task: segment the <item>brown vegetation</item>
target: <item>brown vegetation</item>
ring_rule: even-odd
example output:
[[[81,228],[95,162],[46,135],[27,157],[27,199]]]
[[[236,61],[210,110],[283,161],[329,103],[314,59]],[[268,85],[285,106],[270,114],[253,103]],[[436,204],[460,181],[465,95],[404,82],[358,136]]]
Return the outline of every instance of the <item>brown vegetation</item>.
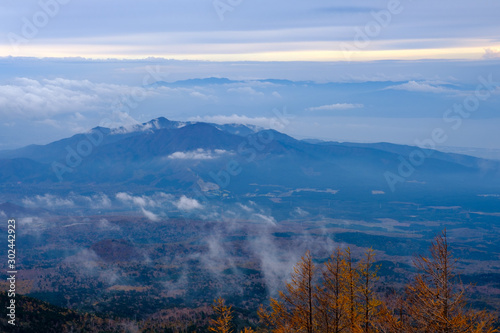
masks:
[[[456,279],[455,265],[456,261],[451,255],[445,231],[436,237],[430,248],[430,257],[419,256],[414,263],[419,272],[400,294],[395,294],[390,297],[382,297],[376,292],[377,268],[374,263],[375,253],[371,248],[357,264],[352,259],[350,249],[336,249],[321,270],[316,268],[310,253],[306,253],[294,268],[290,282],[286,284],[285,291],[280,292],[278,298],[271,298],[269,308],[260,307],[259,314],[264,332],[289,333],[407,333],[414,332],[437,333],[488,333],[499,332],[494,327],[494,315],[483,311],[469,310],[465,297],[466,288]],[[214,310],[218,318],[212,321],[211,332],[233,332],[231,325],[232,316],[230,307],[226,306],[221,298],[214,303]],[[243,332],[253,332],[246,328]]]

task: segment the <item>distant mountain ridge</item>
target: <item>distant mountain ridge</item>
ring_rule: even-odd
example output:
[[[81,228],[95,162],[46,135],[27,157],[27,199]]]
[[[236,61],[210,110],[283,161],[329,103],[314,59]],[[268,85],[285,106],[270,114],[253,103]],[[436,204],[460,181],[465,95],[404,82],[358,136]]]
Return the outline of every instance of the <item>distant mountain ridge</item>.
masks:
[[[86,135],[91,135],[94,133],[99,133],[104,135],[104,144],[122,140],[129,137],[142,134],[148,132],[153,132],[164,129],[177,129],[189,125],[193,125],[199,123],[194,121],[171,121],[164,117],[160,117],[147,122],[124,127],[113,128],[99,127],[92,128],[88,133],[77,134],[69,138],[60,140],[44,145],[38,145],[34,144],[17,149],[0,151],[0,159],[29,158],[36,161],[44,163],[50,162],[55,158],[53,153],[56,149],[59,153],[64,152],[65,147],[76,141],[86,140]],[[253,125],[229,124],[209,124],[222,131],[238,135],[246,136],[263,129]]]
[[[251,184],[273,184],[293,189],[303,187],[341,189],[348,191],[359,189],[391,192],[397,184],[398,189],[411,191],[454,190],[458,188],[499,189],[500,163],[459,154],[450,154],[407,146],[384,143],[366,144],[300,141],[280,132],[237,124],[220,125],[200,122],[178,122],[161,117],[145,123],[117,129],[97,127],[86,133],[80,134],[42,146],[33,145],[15,150],[0,152],[0,180],[5,191],[13,184],[35,184],[62,189],[78,190],[80,186],[91,186],[96,189],[114,187],[137,187],[182,192],[194,187],[201,183],[211,183],[232,193],[247,194],[256,189]],[[419,165],[412,165],[416,152],[425,158]]]
[[[203,86],[210,85],[219,85],[241,83],[255,82],[276,84],[283,85],[308,84],[313,82],[309,81],[293,81],[282,79],[267,79],[245,80],[234,80],[226,78],[213,77],[201,78],[181,80],[172,82],[158,81],[148,86],[158,86],[181,87]]]

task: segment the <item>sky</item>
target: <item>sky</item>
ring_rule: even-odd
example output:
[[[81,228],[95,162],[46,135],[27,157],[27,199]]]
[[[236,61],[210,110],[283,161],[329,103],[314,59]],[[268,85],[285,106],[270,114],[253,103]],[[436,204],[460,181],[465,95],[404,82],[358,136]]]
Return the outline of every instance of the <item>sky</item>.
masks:
[[[299,138],[363,142],[385,141],[410,144],[432,137],[433,130],[443,128],[449,136],[438,145],[500,149],[500,65],[500,2],[488,0],[478,2],[464,1],[389,0],[351,1],[247,0],[120,0],[98,1],[52,0],[26,1],[2,0],[0,7],[0,149],[10,149],[34,143],[43,144],[84,131],[103,123],[118,125],[130,122],[144,122],[159,116],[180,120],[198,120],[218,122],[244,122],[277,129]],[[157,81],[175,82],[180,79],[223,77],[238,81],[223,85],[151,86]],[[264,79],[284,79],[295,81],[294,85],[258,81]],[[485,90],[482,98],[475,97],[476,92]],[[474,111],[459,112],[460,106]],[[286,121],[277,122],[285,114]]]

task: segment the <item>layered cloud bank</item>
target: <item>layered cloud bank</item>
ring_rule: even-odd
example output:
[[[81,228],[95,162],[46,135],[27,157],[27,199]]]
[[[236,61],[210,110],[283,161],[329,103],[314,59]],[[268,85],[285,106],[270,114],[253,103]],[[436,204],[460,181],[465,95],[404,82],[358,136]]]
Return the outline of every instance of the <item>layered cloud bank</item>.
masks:
[[[474,59],[498,57],[499,44],[495,32],[500,29],[496,14],[499,10],[499,4],[493,1],[476,3],[466,1],[414,2],[405,0],[395,1],[357,1],[355,5],[334,4],[326,0],[307,2],[297,0],[265,2],[261,1],[208,1],[194,5],[193,1],[177,0],[164,3],[154,2],[110,1],[105,4],[93,0],[83,3],[58,0],[46,0],[32,6],[13,3],[0,6],[3,37],[0,41],[0,56],[72,57],[137,59],[151,56],[187,60],[234,61],[365,61],[395,59]]]

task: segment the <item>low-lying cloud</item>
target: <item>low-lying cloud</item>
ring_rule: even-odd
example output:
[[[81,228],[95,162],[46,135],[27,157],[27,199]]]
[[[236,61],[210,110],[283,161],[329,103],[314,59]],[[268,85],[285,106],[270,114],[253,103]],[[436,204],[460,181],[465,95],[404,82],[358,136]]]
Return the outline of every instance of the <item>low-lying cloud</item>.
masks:
[[[173,204],[180,210],[186,211],[190,211],[195,209],[199,209],[203,208],[203,204],[202,206],[196,199],[189,198],[184,195],[177,201]]]
[[[162,213],[165,207],[173,200],[173,196],[162,192],[158,192],[151,196],[142,195],[138,196],[123,192],[119,192],[114,196],[123,203],[130,204],[138,207],[145,217],[152,222],[156,222],[160,220],[160,215],[154,213],[151,209],[152,208],[162,209]],[[161,216],[163,218],[168,218],[164,212]]]
[[[258,91],[251,87],[239,87],[235,88],[231,88],[226,91],[232,93],[245,94],[255,96],[264,96],[264,93]]]
[[[435,85],[425,82],[409,81],[409,82],[398,85],[388,87],[387,89],[402,90],[413,92],[430,93],[448,93],[455,92],[455,90],[446,87]]]
[[[39,119],[42,120],[59,115],[64,114],[73,115],[78,112],[80,118],[84,117],[84,113],[92,111],[96,111],[117,101],[121,95],[134,95],[139,94],[138,89],[142,97],[153,94],[152,90],[115,84],[99,83],[92,82],[88,80],[70,80],[61,78],[36,80],[28,78],[16,78],[12,83],[0,86],[0,115],[9,118]]]
[[[192,151],[183,152],[179,151],[167,156],[168,159],[177,160],[175,159],[184,160],[208,160],[217,158],[221,156],[229,153],[228,151],[220,149],[210,150],[205,150],[199,147],[199,149]]]
[[[37,195],[31,198],[24,198],[22,201],[25,206],[30,207],[36,207],[59,208],[70,208],[75,206],[75,202],[72,199],[62,198],[48,193],[43,195]]]
[[[149,219],[151,221],[156,222],[160,220],[160,217],[152,212],[147,210],[143,207],[141,207],[141,210],[145,217]]]
[[[326,105],[315,107],[310,107],[305,110],[308,111],[329,111],[344,110],[357,109],[362,108],[365,106],[362,104],[340,103],[337,103],[335,104]]]

